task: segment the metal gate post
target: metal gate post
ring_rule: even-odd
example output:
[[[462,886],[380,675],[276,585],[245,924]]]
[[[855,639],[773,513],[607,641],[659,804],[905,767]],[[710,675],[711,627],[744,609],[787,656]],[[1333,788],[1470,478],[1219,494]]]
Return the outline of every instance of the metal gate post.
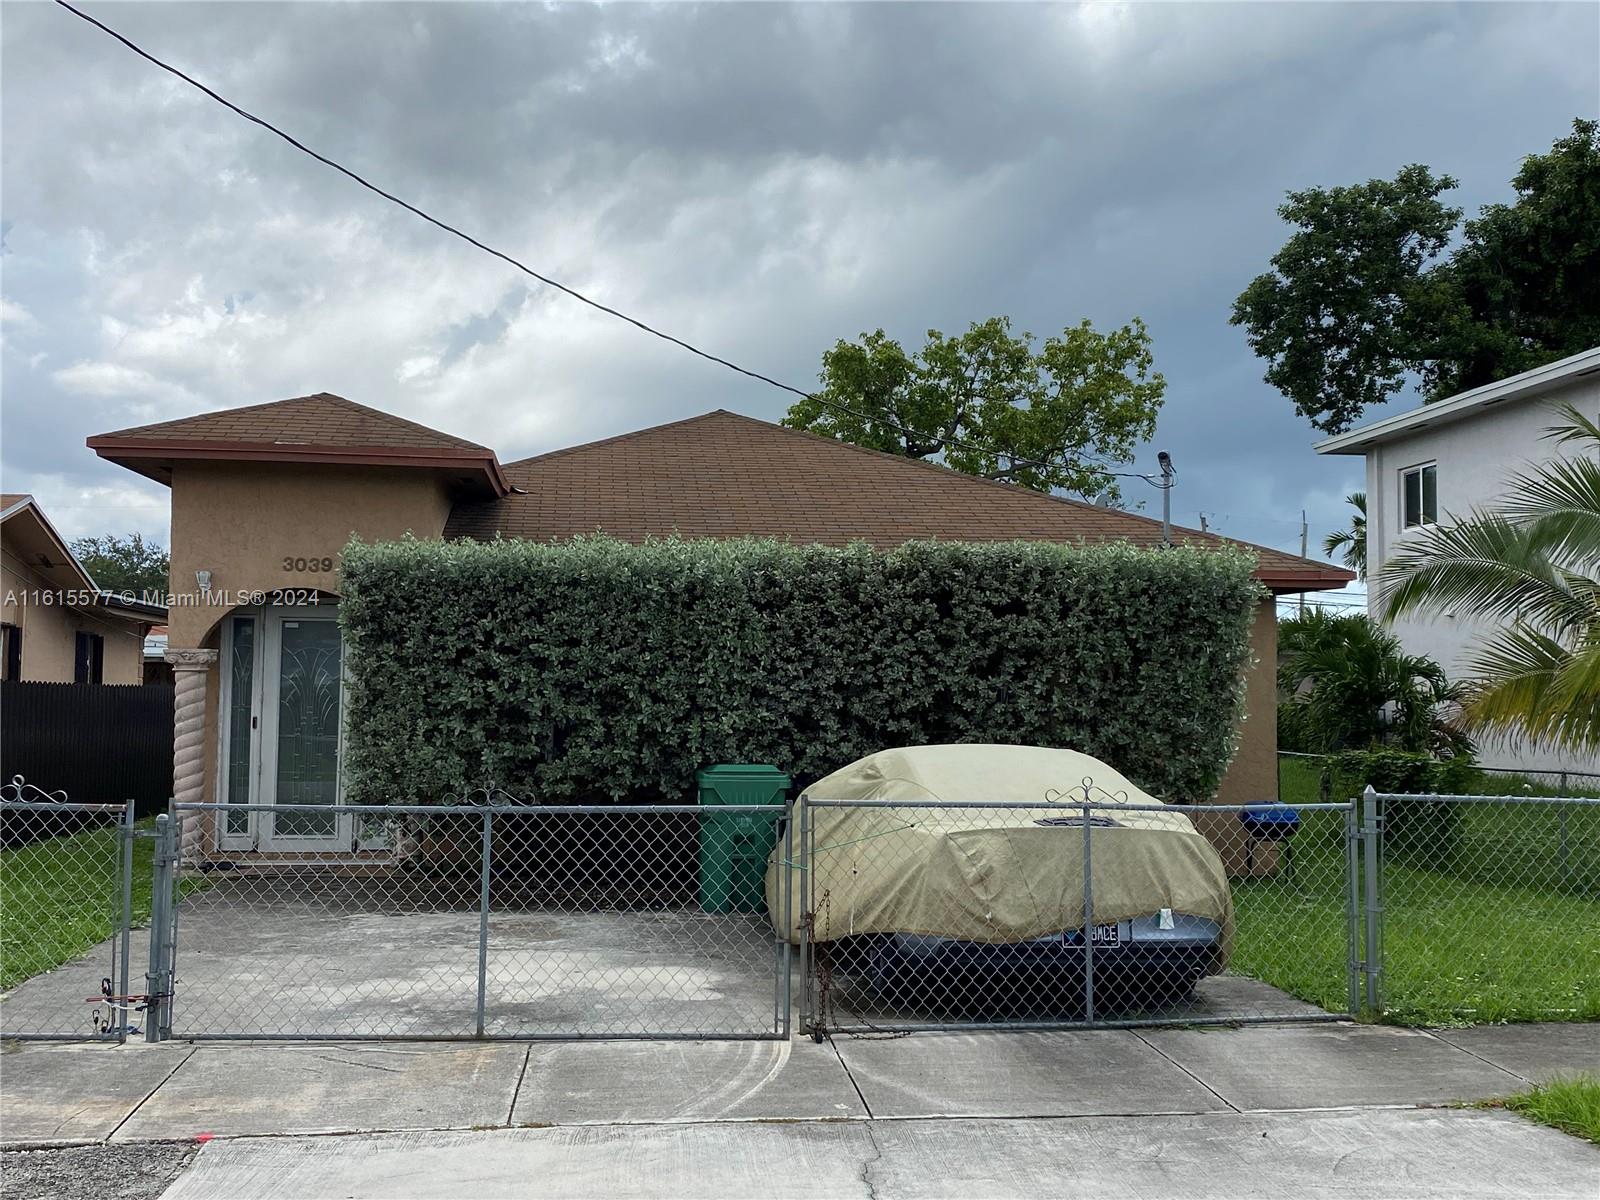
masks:
[[[121,889],[120,904],[120,960],[118,964],[118,977],[114,982],[116,996],[127,997],[130,993],[133,853],[134,849],[136,808],[134,801],[129,799],[119,831],[122,841],[119,859],[119,869]],[[118,1043],[126,1044],[129,1022],[128,1000],[121,1002],[121,1018],[118,1024]],[[114,1007],[113,1012],[120,1011]]]
[[[167,969],[170,957],[167,951],[173,878],[173,865],[169,849],[172,818],[166,813],[157,816],[153,860],[153,877],[146,990],[148,998],[146,1003],[145,1040],[152,1044],[161,1040],[170,982]]]
[[[476,1037],[484,1038],[485,1026],[487,964],[487,949],[488,945],[493,813],[486,810],[483,815],[481,846],[477,987],[476,998]]]
[[[1085,979],[1085,1021],[1092,1024],[1094,1020],[1094,958],[1093,935],[1092,829],[1090,804],[1086,801],[1083,806],[1082,828],[1083,840],[1083,924]]]
[[[1365,966],[1366,1006],[1370,1015],[1377,1016],[1382,1014],[1381,975],[1383,958],[1382,943],[1381,833],[1382,821],[1375,789],[1370,783],[1363,791],[1363,820],[1365,903]]]
[[[814,916],[814,899],[812,883],[815,874],[811,833],[811,820],[810,805],[803,794],[799,799],[800,813],[800,857],[803,862],[799,883],[801,889],[799,923],[799,959],[801,978],[801,991],[799,1011],[800,1030],[802,1034],[813,1034],[812,995],[814,982],[811,958],[810,926]]]
[[[1361,980],[1364,969],[1360,948],[1361,869],[1359,851],[1362,841],[1356,803],[1352,798],[1345,813],[1345,827],[1347,890],[1346,905],[1347,927],[1347,1012],[1353,1017],[1361,1011]]]
[[[795,912],[794,903],[794,874],[795,870],[794,835],[795,803],[788,801],[784,821],[782,892],[781,902],[783,907],[782,930],[783,955],[780,967],[782,975],[780,1022],[777,1032],[786,1042],[791,1036],[792,988],[792,975],[794,964],[793,946],[790,937]]]

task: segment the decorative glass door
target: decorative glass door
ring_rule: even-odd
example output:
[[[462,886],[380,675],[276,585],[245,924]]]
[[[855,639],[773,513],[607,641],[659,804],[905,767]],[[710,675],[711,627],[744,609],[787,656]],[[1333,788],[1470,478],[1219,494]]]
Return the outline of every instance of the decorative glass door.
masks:
[[[222,711],[226,714],[222,778],[225,803],[328,807],[337,805],[341,796],[340,764],[342,744],[342,646],[335,613],[301,608],[232,616],[224,634],[223,660],[226,665]],[[228,813],[221,825],[222,847],[319,851],[351,848],[350,819],[328,812],[297,810]]]

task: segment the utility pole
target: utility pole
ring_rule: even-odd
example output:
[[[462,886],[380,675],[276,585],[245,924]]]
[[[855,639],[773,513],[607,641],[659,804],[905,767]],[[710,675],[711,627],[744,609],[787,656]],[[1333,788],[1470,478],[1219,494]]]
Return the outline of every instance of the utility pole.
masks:
[[[1300,554],[1301,559],[1308,557],[1308,525],[1305,510],[1302,510],[1301,517]],[[1302,617],[1305,611],[1305,592],[1301,591],[1299,598],[1299,609]]]
[[[1163,546],[1172,545],[1170,520],[1171,502],[1171,492],[1176,474],[1169,453],[1163,450],[1158,453],[1162,482],[1159,486],[1162,491],[1163,514],[1162,518]]]

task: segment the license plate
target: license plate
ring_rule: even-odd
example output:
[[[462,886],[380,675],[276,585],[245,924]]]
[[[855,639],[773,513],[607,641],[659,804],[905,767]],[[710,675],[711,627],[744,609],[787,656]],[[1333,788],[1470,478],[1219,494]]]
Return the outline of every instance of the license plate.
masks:
[[[1094,925],[1091,931],[1091,942],[1095,947],[1120,945],[1120,927],[1117,923]],[[1062,932],[1061,939],[1063,943],[1077,945],[1082,944],[1083,936],[1081,928]]]

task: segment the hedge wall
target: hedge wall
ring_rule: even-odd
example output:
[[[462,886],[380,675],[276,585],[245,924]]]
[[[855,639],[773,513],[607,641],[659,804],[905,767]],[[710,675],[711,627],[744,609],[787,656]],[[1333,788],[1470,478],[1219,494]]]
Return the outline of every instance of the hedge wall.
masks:
[[[349,674],[348,797],[353,802],[437,802],[448,793],[488,783],[546,802],[687,800],[697,767],[721,761],[776,763],[805,784],[875,749],[904,744],[987,741],[1071,746],[1104,759],[1156,794],[1175,800],[1209,799],[1233,751],[1254,608],[1262,596],[1248,555],[1183,548],[1155,553],[1121,545],[911,543],[893,551],[801,547],[766,540],[621,542],[592,537],[562,544],[403,541],[346,548],[341,609]]]

